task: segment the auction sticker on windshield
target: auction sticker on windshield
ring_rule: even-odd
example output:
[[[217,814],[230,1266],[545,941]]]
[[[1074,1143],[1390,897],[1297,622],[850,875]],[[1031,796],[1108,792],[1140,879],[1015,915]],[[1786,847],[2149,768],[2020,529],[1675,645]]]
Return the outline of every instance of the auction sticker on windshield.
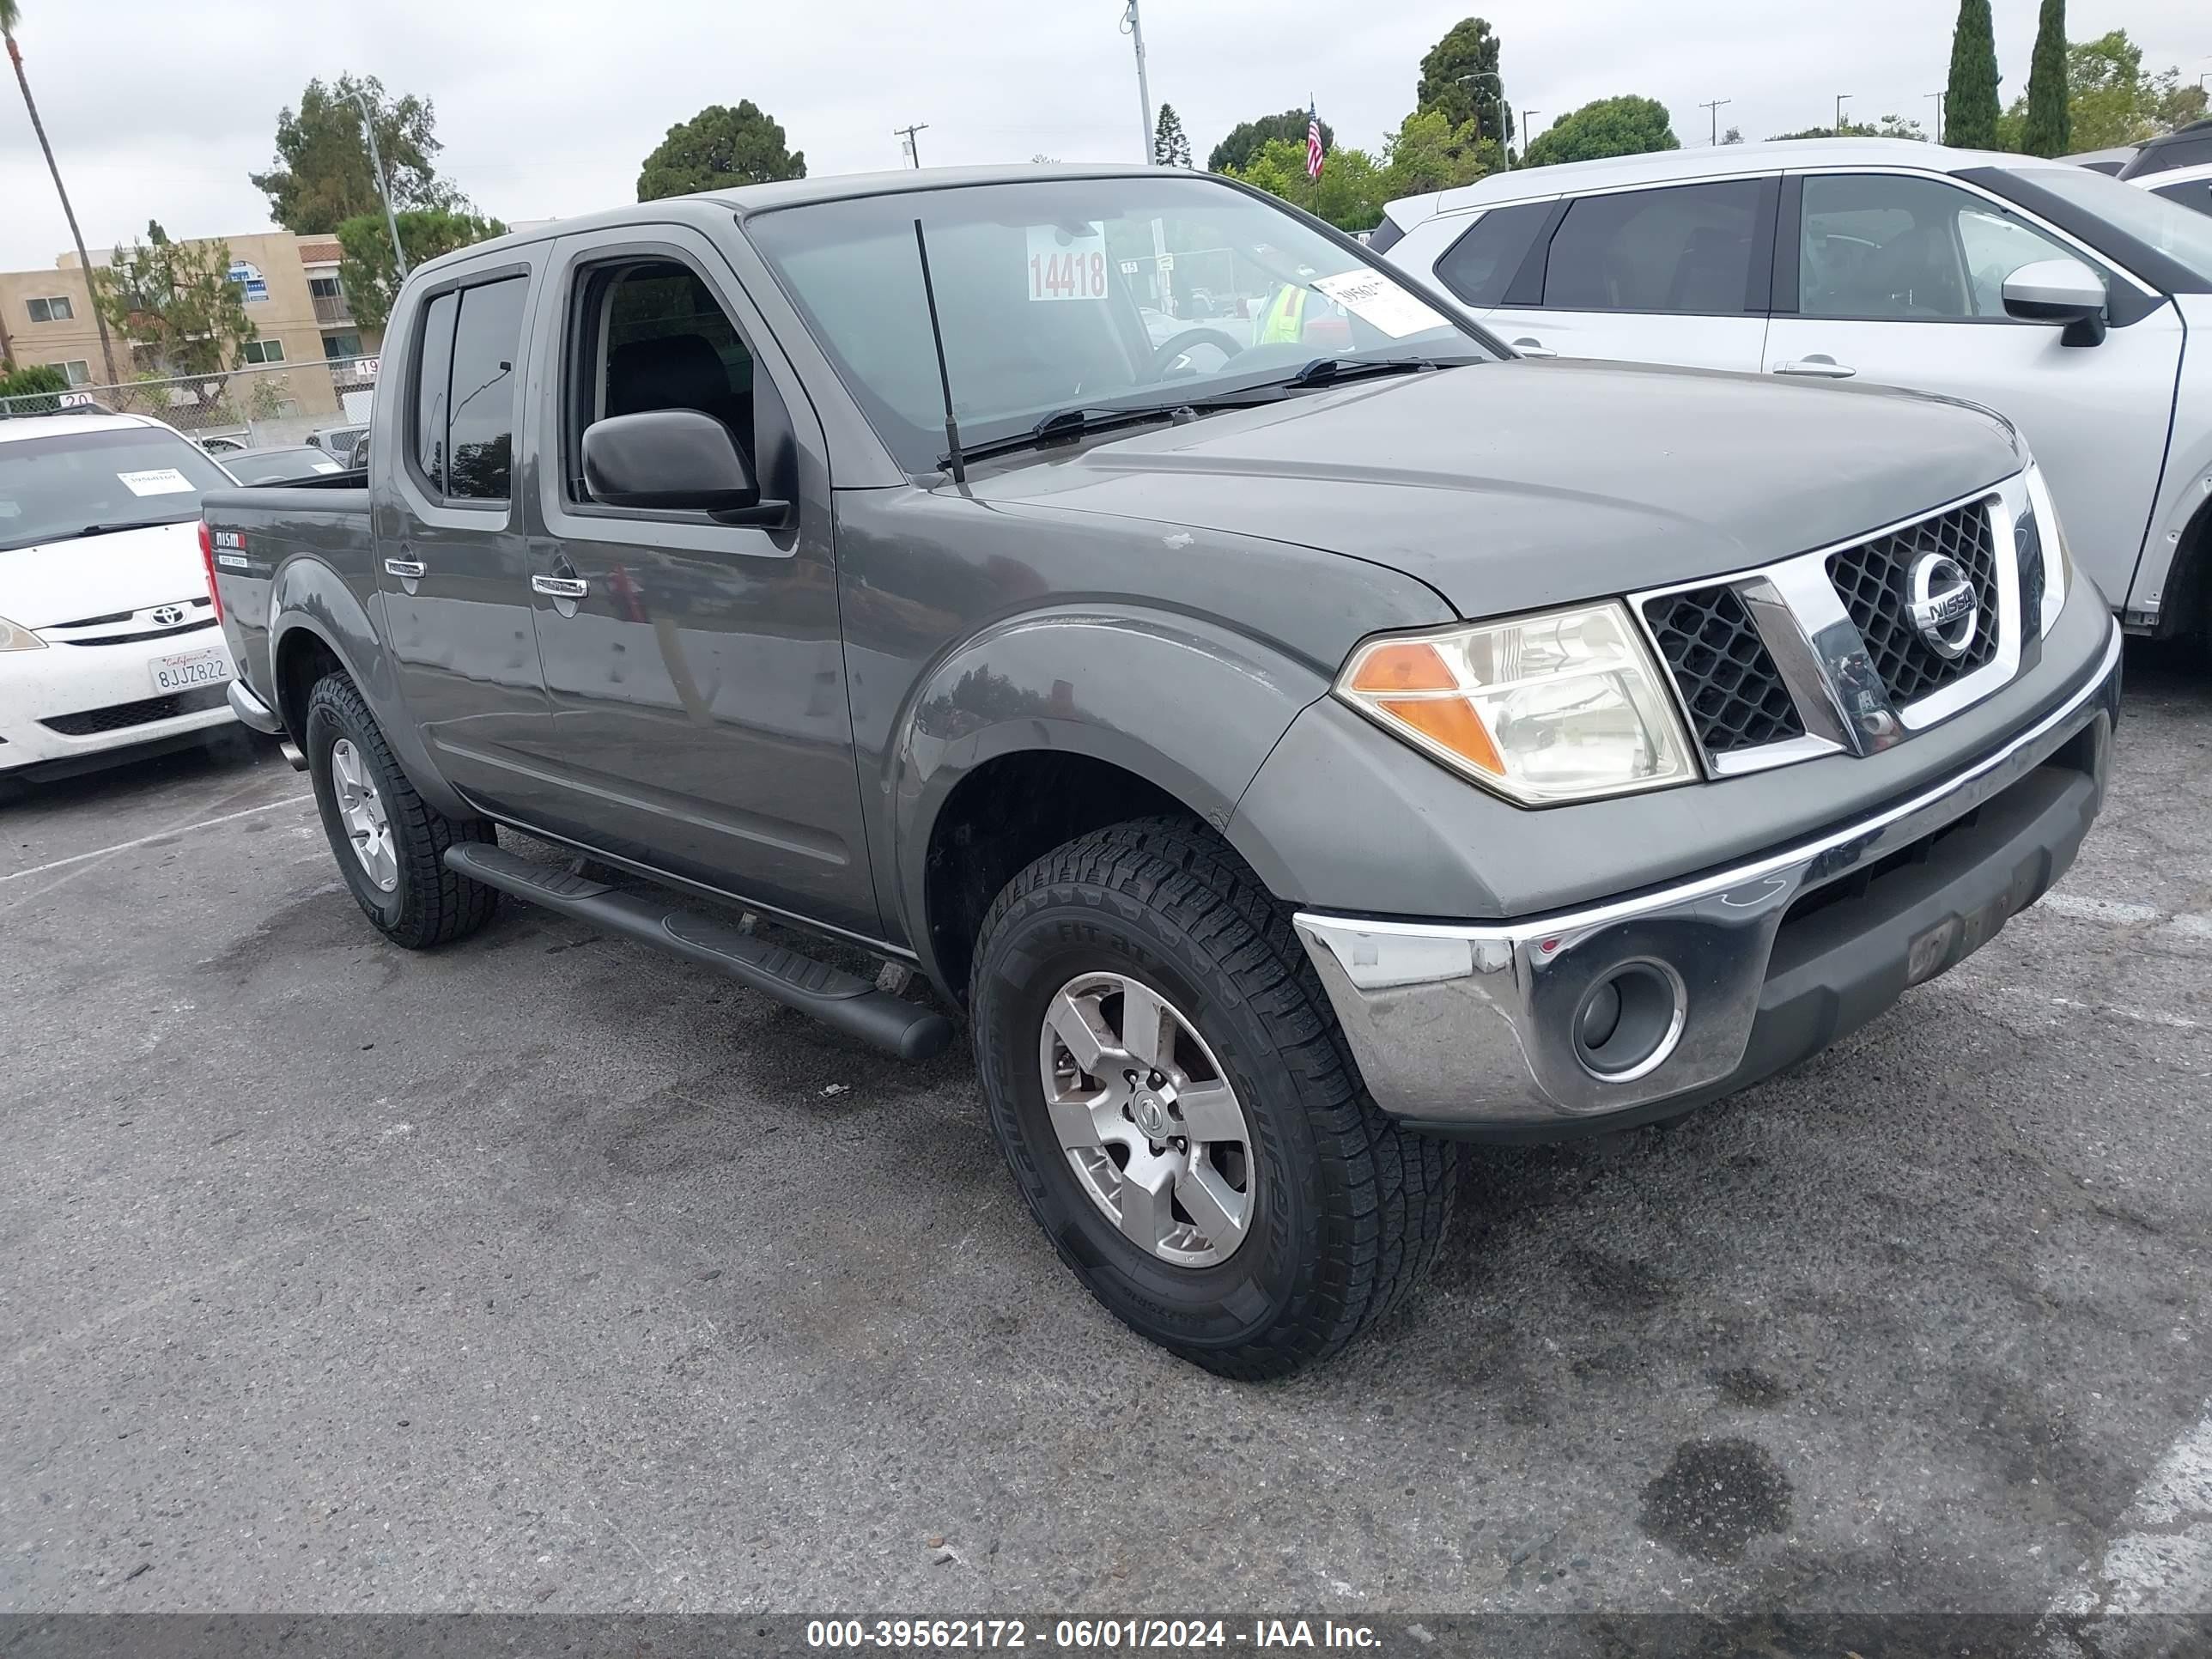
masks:
[[[1033,301],[1105,299],[1108,267],[1103,224],[1093,222],[1079,234],[1052,225],[1027,227],[1029,299]]]
[[[1398,338],[1449,325],[1449,319],[1389,277],[1372,270],[1357,270],[1330,276],[1315,278],[1310,285],[1316,291],[1391,338]]]
[[[222,683],[231,678],[231,669],[226,648],[219,646],[154,658],[149,665],[154,691],[161,695],[172,694],[195,687]]]
[[[183,474],[174,469],[150,469],[118,473],[118,479],[136,495],[146,496],[175,493],[190,493],[196,488]]]

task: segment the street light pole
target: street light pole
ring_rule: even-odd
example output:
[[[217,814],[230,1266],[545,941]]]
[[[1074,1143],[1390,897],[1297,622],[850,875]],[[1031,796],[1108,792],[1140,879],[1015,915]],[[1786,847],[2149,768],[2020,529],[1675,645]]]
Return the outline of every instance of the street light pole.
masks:
[[[1733,100],[1721,99],[1702,103],[1699,106],[1707,108],[1711,118],[1711,143],[1713,147],[1718,146],[1717,108],[1731,104]]]
[[[900,136],[904,139],[906,150],[915,169],[919,170],[918,143],[915,137],[919,131],[927,130],[928,124],[915,124],[902,129],[892,129],[893,136]]]
[[[1138,0],[1127,0],[1122,24],[1123,31],[1132,36],[1139,94],[1142,126],[1141,160],[1149,164],[1154,161],[1155,136]]]
[[[1946,101],[1948,94],[1946,91],[1938,91],[1925,95],[1936,101],[1937,106],[1936,142],[1940,144],[1944,142],[1944,118]]]
[[[363,92],[356,87],[352,94],[362,112],[368,150],[377,189],[383,203],[398,278],[404,280],[410,271],[396,222],[396,216],[383,168],[374,129],[374,113]]]
[[[1843,104],[1855,95],[1852,94],[1836,94],[1836,114],[1833,130],[1834,136],[1842,136],[1843,120]]]
[[[1522,137],[1522,160],[1526,159],[1533,131],[1533,117],[1542,112],[1531,106],[1523,106],[1521,112],[1522,118],[1521,127]],[[1507,153],[1509,171],[1511,167],[1511,153],[1509,146]]]

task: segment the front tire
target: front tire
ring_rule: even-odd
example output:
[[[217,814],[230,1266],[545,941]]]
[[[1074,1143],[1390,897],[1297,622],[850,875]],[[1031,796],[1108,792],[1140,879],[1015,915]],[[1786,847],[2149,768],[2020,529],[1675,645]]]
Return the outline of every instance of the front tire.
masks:
[[[343,878],[363,911],[384,936],[408,949],[425,949],[458,940],[480,929],[495,912],[496,890],[457,876],[442,864],[445,848],[457,842],[493,842],[496,832],[488,819],[449,819],[422,799],[397,764],[365,701],[347,677],[332,673],[318,683],[310,693],[305,725],[306,750],[319,810]]]
[[[1020,872],[985,918],[969,986],[975,1051],[994,1133],[1025,1200],[1066,1262],[1100,1303],[1138,1333],[1212,1371],[1243,1380],[1285,1376],[1335,1352],[1397,1304],[1431,1263],[1449,1226],[1456,1148],[1405,1132],[1367,1097],[1317,980],[1276,902],[1232,852],[1195,823],[1162,818],[1116,825],[1062,846]]]

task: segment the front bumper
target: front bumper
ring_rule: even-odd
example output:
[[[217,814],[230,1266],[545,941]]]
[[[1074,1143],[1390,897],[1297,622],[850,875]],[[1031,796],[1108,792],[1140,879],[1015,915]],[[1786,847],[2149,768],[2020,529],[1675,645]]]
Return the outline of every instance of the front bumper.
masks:
[[[177,745],[210,728],[229,726],[236,719],[218,684],[163,697],[154,690],[151,666],[161,657],[223,643],[220,630],[198,629],[126,643],[51,643],[43,650],[0,653],[0,775],[34,778],[67,775],[124,756]]]
[[[2048,889],[2070,865],[2100,805],[2118,708],[2121,635],[2113,629],[2096,671],[2055,710],[1942,784],[1811,840],[1690,881],[1567,914],[1493,925],[1398,922],[1301,912],[1294,921],[1377,1104],[1418,1128],[1480,1138],[1535,1140],[1659,1118],[1747,1086],[1814,1053],[1881,1012],[1908,988],[1948,969]],[[1676,1006],[1654,1026],[1651,1052],[1633,1066],[1595,1070],[1576,1030],[1594,992],[1624,969],[1646,987],[1668,987]]]

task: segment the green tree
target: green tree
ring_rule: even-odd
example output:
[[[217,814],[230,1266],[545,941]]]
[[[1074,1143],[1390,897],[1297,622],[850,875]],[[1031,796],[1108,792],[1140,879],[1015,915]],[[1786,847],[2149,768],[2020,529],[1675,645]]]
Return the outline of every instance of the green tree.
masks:
[[[1171,104],[1163,103],[1159,109],[1153,146],[1153,162],[1158,166],[1188,167],[1192,165],[1192,149],[1180,118]]]
[[[1277,137],[1261,148],[1243,167],[1229,173],[1347,231],[1369,230],[1381,221],[1385,205],[1393,197],[1387,174],[1365,151],[1349,147],[1329,150],[1322,178],[1317,183],[1308,179],[1305,170],[1305,143],[1302,130],[1297,140]]]
[[[1469,16],[1453,27],[1422,58],[1416,93],[1416,109],[1441,111],[1453,130],[1473,122],[1480,135],[1510,146],[1514,132],[1511,112],[1499,73],[1501,42],[1483,18]]]
[[[0,361],[0,416],[21,416],[56,412],[61,406],[57,394],[69,390],[68,376],[63,369],[46,364],[28,365],[19,368]]]
[[[715,105],[703,109],[690,121],[671,127],[662,143],[646,159],[637,183],[640,202],[696,192],[806,176],[804,153],[787,149],[785,129],[747,99],[734,107]]]
[[[32,127],[45,159],[67,222],[82,270],[92,268],[75,215],[28,82],[16,34],[21,16],[18,0],[0,0],[0,38],[4,38],[6,48]],[[112,384],[118,377],[106,319],[94,314],[107,380]]]
[[[1592,101],[1555,122],[1528,145],[1524,164],[1534,167],[1680,149],[1667,108],[1653,99],[1635,95],[1624,95]]]
[[[327,85],[319,78],[308,82],[297,108],[280,111],[276,136],[276,163],[267,172],[248,175],[252,185],[269,198],[270,216],[286,229],[298,234],[329,234],[348,217],[383,209],[363,132],[361,98],[374,113],[376,145],[394,209],[448,209],[465,205],[458,191],[436,176],[434,159],[441,147],[434,132],[433,104],[412,94],[392,98],[377,77],[343,75]]]
[[[1218,173],[1237,173],[1241,174],[1266,144],[1277,140],[1294,141],[1301,149],[1301,165],[1310,118],[1309,110],[1299,108],[1237,125],[1209,154],[1208,170]],[[1319,123],[1325,151],[1334,154],[1334,131],[1327,121]]]
[[[1838,137],[1884,137],[1926,143],[1928,136],[1917,120],[1891,114],[1881,117],[1878,124],[1845,121],[1841,127],[1816,127],[1771,136],[1770,142]]]
[[[340,223],[335,234],[342,252],[339,276],[354,317],[363,327],[381,328],[386,322],[399,285],[386,220],[380,210],[356,216]],[[410,268],[448,252],[506,233],[508,228],[498,220],[454,210],[422,209],[398,213],[396,222]]]
[[[1961,0],[1954,40],[1945,109],[1945,143],[1958,148],[1992,149],[1998,141],[1999,82],[1990,0]]]
[[[258,329],[246,314],[241,289],[228,276],[232,262],[228,243],[220,240],[180,243],[171,240],[159,223],[149,221],[146,240],[117,250],[108,265],[90,272],[94,307],[115,330],[143,352],[149,368],[164,376],[190,378],[191,392],[204,407],[220,403],[229,370],[237,365],[243,344],[258,337]]]
[[[2043,0],[2027,92],[2027,112],[2021,147],[2027,154],[2046,157],[2062,156],[2071,150],[2071,126],[2068,82],[2069,54],[2065,36],[2064,0]]]
[[[1503,154],[1497,141],[1480,137],[1472,119],[1455,129],[1441,108],[1419,109],[1407,116],[1397,131],[1386,139],[1382,159],[1387,201],[1472,184],[1502,166]]]
[[[2207,92],[2201,84],[2182,85],[2179,69],[2171,67],[2154,76],[2143,74],[2142,51],[2122,29],[2091,40],[2071,43],[2067,49],[2068,108],[2070,150],[2092,150],[2134,144],[2204,116]],[[2030,99],[2015,99],[2000,123],[2000,147],[2026,149]]]

